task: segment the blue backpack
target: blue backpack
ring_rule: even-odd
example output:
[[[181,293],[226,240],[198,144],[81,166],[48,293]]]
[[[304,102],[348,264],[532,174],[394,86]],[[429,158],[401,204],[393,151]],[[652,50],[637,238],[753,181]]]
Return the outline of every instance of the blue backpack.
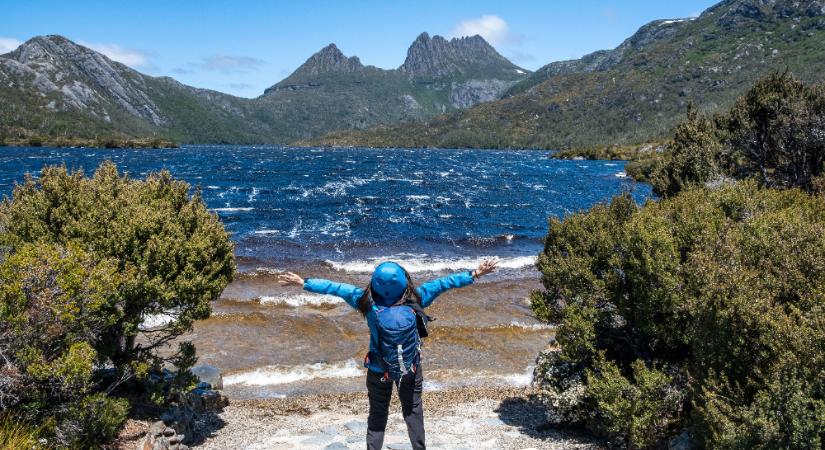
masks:
[[[402,304],[388,307],[374,307],[376,321],[377,337],[380,355],[380,362],[385,372],[383,377],[394,380],[399,380],[409,372],[415,372],[420,359],[420,348],[421,342],[418,330],[416,311],[408,305]]]

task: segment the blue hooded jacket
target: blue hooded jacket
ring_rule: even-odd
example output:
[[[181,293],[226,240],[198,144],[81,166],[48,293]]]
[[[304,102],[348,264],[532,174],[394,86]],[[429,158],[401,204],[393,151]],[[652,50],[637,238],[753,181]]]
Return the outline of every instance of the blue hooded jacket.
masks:
[[[417,292],[421,298],[421,306],[426,309],[437,297],[448,289],[462,287],[472,284],[474,280],[470,271],[464,271],[426,282],[417,287]],[[347,302],[353,308],[358,309],[357,302],[364,293],[364,289],[356,286],[323,279],[306,279],[303,288],[307,291],[315,293],[338,296]],[[369,310],[366,317],[370,332],[370,353],[375,355],[379,354],[378,348],[375,311]],[[383,369],[375,358],[370,358],[369,370],[382,374]],[[387,304],[382,303],[387,301],[377,298],[373,298],[377,306],[390,306],[395,303],[396,299]]]

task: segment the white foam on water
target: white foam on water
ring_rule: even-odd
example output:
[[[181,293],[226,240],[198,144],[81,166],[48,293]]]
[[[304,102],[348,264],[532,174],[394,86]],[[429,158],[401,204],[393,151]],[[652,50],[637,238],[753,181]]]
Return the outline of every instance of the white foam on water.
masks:
[[[137,329],[141,330],[149,330],[157,328],[162,327],[177,320],[177,316],[174,311],[168,311],[168,312],[157,314],[152,314],[144,316],[143,320]]]
[[[215,208],[211,209],[211,211],[216,212],[246,212],[251,211],[255,208],[249,207],[223,207],[221,208]]]
[[[513,374],[505,375],[501,377],[507,384],[520,387],[527,386],[531,384],[533,380],[533,373],[535,366],[530,364],[523,373],[519,374]]]
[[[271,229],[261,229],[253,232],[253,234],[260,235],[264,235],[279,234],[281,230]]]
[[[256,197],[257,197],[260,191],[257,187],[253,187],[253,188],[249,195],[248,196],[247,200],[248,202],[252,202],[256,201]]]
[[[301,293],[297,294],[284,294],[276,296],[260,296],[258,301],[262,304],[269,304],[284,305],[292,307],[311,306],[318,306],[342,303],[343,301],[341,298],[330,295],[307,293]]]
[[[555,327],[549,324],[543,323],[534,323],[528,324],[512,320],[509,326],[515,328],[521,328],[531,330],[541,330],[554,329]]]
[[[352,188],[365,185],[374,180],[357,177],[353,177],[348,179],[332,181],[326,183],[322,186],[313,188],[304,189],[300,197],[305,198],[316,195],[326,195],[332,197],[340,197],[346,195],[347,191]]]
[[[336,270],[351,273],[371,273],[379,263],[386,261],[395,261],[411,273],[422,272],[434,272],[467,270],[475,268],[484,260],[492,258],[498,259],[498,269],[517,269],[532,266],[536,263],[537,256],[526,256],[499,258],[492,256],[450,258],[432,258],[424,256],[420,257],[411,257],[400,255],[361,260],[345,261],[344,262],[327,260],[326,263]]]
[[[319,363],[295,366],[268,366],[245,372],[225,376],[223,380],[224,385],[251,385],[256,386],[277,385],[317,379],[328,379],[362,377],[365,369],[354,360],[333,363]]]

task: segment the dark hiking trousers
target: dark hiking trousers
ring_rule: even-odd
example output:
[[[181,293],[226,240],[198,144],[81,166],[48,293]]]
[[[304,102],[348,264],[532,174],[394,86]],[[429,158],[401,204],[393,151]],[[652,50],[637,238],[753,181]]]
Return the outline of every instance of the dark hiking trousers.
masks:
[[[414,450],[425,450],[425,436],[423,416],[422,391],[423,378],[421,368],[419,364],[415,374],[409,373],[400,380],[398,394],[402,407],[402,413],[406,424],[411,445]],[[382,375],[369,370],[366,382],[368,391],[370,407],[369,411],[367,437],[367,450],[378,450],[382,448],[394,381],[382,381]]]

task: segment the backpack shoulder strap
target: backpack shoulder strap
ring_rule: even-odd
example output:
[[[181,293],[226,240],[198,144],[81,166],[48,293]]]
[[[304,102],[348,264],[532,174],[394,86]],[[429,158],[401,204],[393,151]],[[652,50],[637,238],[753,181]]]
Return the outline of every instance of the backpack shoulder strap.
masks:
[[[424,308],[423,308],[420,303],[414,301],[406,300],[405,305],[410,307],[415,313],[428,321],[432,321],[436,319],[429,316],[425,313]]]

